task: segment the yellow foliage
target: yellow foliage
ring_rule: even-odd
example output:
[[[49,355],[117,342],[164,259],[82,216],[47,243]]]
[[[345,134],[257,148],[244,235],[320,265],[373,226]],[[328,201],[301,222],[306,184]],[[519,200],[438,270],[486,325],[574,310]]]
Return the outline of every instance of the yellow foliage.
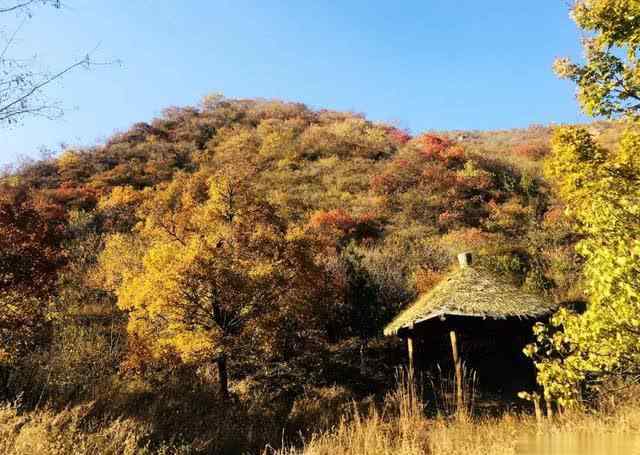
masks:
[[[109,288],[115,290],[120,308],[129,314],[128,331],[146,342],[152,354],[159,357],[171,349],[186,362],[199,362],[230,351],[242,330],[260,322],[272,323],[266,313],[272,308],[278,314],[286,314],[286,307],[270,307],[272,298],[284,303],[290,285],[297,294],[312,283],[303,278],[304,271],[295,264],[303,257],[300,248],[304,241],[300,236],[287,236],[287,231],[273,216],[268,207],[257,201],[235,177],[238,173],[228,172],[212,176],[201,173],[191,176],[179,175],[169,184],[156,190],[142,204],[139,215],[143,220],[133,235],[116,234],[109,237],[99,261],[102,279]],[[253,319],[252,314],[259,309],[262,318]],[[285,260],[290,251],[292,260]],[[297,297],[290,302],[298,303]]]
[[[126,206],[136,205],[140,203],[143,197],[143,193],[134,189],[132,186],[116,186],[111,191],[108,196],[101,197],[98,204],[98,208],[103,210],[106,209],[116,208]]]
[[[82,163],[82,159],[79,155],[77,151],[71,150],[65,150],[56,160],[58,167],[63,171],[74,167]]]

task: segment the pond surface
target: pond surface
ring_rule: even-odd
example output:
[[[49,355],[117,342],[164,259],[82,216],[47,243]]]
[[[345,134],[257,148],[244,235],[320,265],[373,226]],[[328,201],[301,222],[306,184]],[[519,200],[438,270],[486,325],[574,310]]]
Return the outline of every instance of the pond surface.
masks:
[[[543,434],[534,436],[525,440],[518,444],[516,454],[521,455],[640,455],[640,435],[629,434],[623,435],[574,433],[572,434]]]

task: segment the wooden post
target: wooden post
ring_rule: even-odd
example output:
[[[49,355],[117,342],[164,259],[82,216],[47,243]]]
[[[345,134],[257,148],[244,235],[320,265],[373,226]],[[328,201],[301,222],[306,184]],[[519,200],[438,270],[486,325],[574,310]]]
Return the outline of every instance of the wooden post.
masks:
[[[458,346],[456,334],[454,330],[450,330],[450,338],[452,350],[452,354],[455,371],[456,393],[456,405],[457,413],[460,414],[464,412],[464,404],[462,384],[462,361],[458,350]]]
[[[414,343],[413,336],[408,334],[407,339],[407,348],[408,354],[409,370],[409,374],[411,378],[413,378],[414,368]]]

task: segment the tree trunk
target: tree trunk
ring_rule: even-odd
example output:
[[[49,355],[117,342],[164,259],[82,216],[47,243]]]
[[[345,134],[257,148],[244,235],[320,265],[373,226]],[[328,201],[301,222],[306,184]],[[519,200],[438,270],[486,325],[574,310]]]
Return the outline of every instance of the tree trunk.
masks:
[[[226,354],[222,354],[217,360],[220,392],[220,396],[223,401],[227,402],[229,398],[228,382],[227,361]]]

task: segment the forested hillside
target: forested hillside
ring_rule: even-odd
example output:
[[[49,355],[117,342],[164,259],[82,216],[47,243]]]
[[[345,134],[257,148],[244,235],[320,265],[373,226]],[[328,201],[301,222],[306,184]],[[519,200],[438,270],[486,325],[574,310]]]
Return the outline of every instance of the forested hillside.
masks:
[[[640,8],[639,0],[575,0],[569,16],[582,33],[582,60],[558,58],[552,67],[558,77],[574,82],[577,102],[592,121],[582,125],[533,125],[521,129],[486,131],[409,131],[353,113],[307,107],[302,103],[208,95],[197,106],[171,107],[92,146],[76,146],[12,165],[0,172],[0,455],[181,455],[192,454],[331,455],[514,454],[539,445],[551,453],[555,437],[565,453],[572,441],[582,454],[591,441],[600,453],[632,453],[640,424]],[[533,39],[526,42],[486,33],[492,22],[479,23],[470,5],[434,15],[443,26],[427,27],[417,5],[394,10],[400,20],[376,22],[359,11],[338,21],[334,7],[267,10],[214,8],[203,2],[197,6],[165,5],[174,17],[161,25],[144,11],[144,21],[123,21],[112,12],[85,14],[86,27],[120,24],[125,45],[145,72],[144,87],[110,77],[90,86],[92,109],[114,110],[92,97],[96,93],[117,99],[117,85],[147,109],[162,90],[154,81],[170,81],[171,99],[183,99],[197,87],[176,87],[173,73],[185,76],[189,52],[198,58],[200,74],[210,74],[213,53],[223,86],[242,71],[260,76],[243,80],[252,93],[307,93],[309,74],[328,80],[323,55],[355,80],[336,78],[327,92],[310,90],[308,100],[358,91],[371,99],[381,87],[406,115],[460,115],[439,125],[471,124],[486,113],[488,125],[502,118],[574,118],[560,103],[543,103],[558,95],[551,83],[531,79],[538,51],[548,51],[538,36],[563,31],[539,4],[525,10],[492,5],[491,17],[519,28],[532,21]],[[69,7],[58,0],[16,0],[1,4],[0,126],[32,131],[32,117],[57,118],[66,110],[55,85],[79,68],[113,67],[118,61],[96,59],[96,50],[60,65],[66,54],[29,57],[21,38],[24,28]],[[135,114],[125,103],[94,124],[106,128]],[[154,33],[152,47],[141,45],[147,20],[150,30],[172,30],[168,47]],[[468,86],[470,73],[475,75],[473,91],[496,90],[482,100],[446,88]],[[234,39],[234,16],[249,47],[214,37],[218,28]],[[412,86],[405,76],[433,67],[440,72]],[[273,48],[260,59],[253,23]],[[35,29],[37,49],[53,35],[49,25]],[[478,42],[459,42],[448,33],[479,26],[479,33],[458,34]],[[422,89],[433,99],[441,92],[445,105],[419,102]],[[159,71],[148,55],[162,55],[171,71]],[[20,144],[54,137],[45,127]],[[357,70],[375,71],[374,57],[381,79],[363,80]],[[285,85],[299,77],[297,91],[280,90],[274,80]],[[80,136],[93,134],[89,124],[73,123]],[[64,28],[69,43],[89,39]],[[526,109],[501,109],[506,98]],[[305,62],[292,44],[304,43]],[[372,113],[381,107],[359,100]],[[308,30],[317,21],[326,29]]]
[[[541,160],[548,152],[549,129],[541,127],[495,133],[463,132],[412,135],[390,125],[373,122],[358,114],[310,109],[301,104],[266,100],[235,100],[212,95],[196,107],[168,108],[160,118],[137,124],[94,148],[65,150],[61,155],[22,164],[2,177],[0,220],[0,282],[3,397],[19,397],[26,408],[45,402],[61,406],[96,399],[103,414],[135,413],[155,422],[157,434],[218,434],[195,422],[161,418],[169,413],[217,416],[218,403],[233,402],[235,419],[270,419],[241,444],[258,448],[284,427],[297,431],[305,426],[295,414],[301,400],[329,400],[321,395],[380,396],[394,383],[393,367],[404,363],[404,352],[395,340],[381,338],[382,327],[412,298],[436,285],[460,250],[474,250],[482,262],[526,289],[548,294],[558,301],[582,299],[576,278],[581,265],[572,248],[576,237],[541,174]]]

